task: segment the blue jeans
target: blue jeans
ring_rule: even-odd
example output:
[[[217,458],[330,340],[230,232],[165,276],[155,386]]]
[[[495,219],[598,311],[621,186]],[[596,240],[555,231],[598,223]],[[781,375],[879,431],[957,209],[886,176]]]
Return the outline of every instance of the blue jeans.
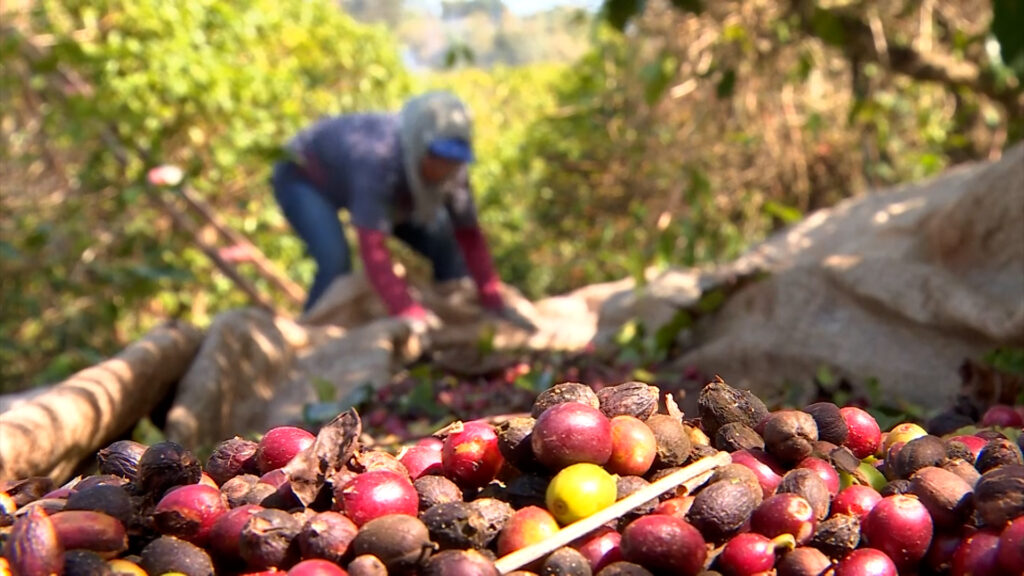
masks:
[[[317,268],[313,283],[308,292],[304,310],[309,310],[335,278],[352,272],[351,252],[338,215],[340,208],[325,198],[293,162],[283,161],[275,165],[271,181],[276,199],[289,223],[306,245],[307,252],[315,261]],[[406,222],[394,226],[393,235],[432,263],[434,280],[440,282],[462,278],[468,275],[450,220],[445,215],[433,228]]]

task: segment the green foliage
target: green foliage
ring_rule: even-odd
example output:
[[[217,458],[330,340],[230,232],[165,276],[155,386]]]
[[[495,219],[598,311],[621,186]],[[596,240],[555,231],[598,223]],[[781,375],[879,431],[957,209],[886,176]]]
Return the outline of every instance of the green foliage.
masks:
[[[584,284],[632,276],[642,281],[647,266],[691,265],[737,255],[749,239],[735,223],[733,208],[722,211],[706,164],[680,151],[690,145],[679,140],[686,126],[660,112],[664,91],[677,80],[678,54],[664,49],[649,61],[642,50],[619,35],[597,30],[597,48],[576,66],[575,73],[556,86],[559,111],[534,123],[520,153],[519,166],[536,172],[534,188],[521,191],[532,220],[523,223],[532,268],[524,269],[528,276],[511,278],[530,295],[559,293]],[[753,221],[741,217],[740,222],[763,229],[767,219],[755,214]]]
[[[1024,376],[1024,348],[1010,347],[1005,347],[993,350],[984,356],[983,362],[997,371],[1012,375],[1020,376]]]
[[[401,64],[397,40],[381,26],[356,23],[328,0],[43,1],[32,4],[0,38],[0,84],[3,88],[0,218],[0,391],[51,381],[115,352],[162,319],[175,315],[204,326],[218,312],[248,303],[194,244],[210,232],[180,230],[141,181],[146,168],[165,161],[186,167],[190,183],[229,225],[247,235],[300,284],[309,284],[313,265],[281,217],[266,181],[283,141],[320,115],[366,109],[395,109],[407,95],[428,88],[448,88],[464,98],[475,115],[477,158],[471,177],[501,277],[534,298],[630,276],[642,284],[651,269],[726,261],[782,225],[868,188],[923,178],[961,161],[983,158],[1018,135],[999,104],[964,87],[955,90],[894,73],[881,64],[851,63],[842,49],[846,39],[832,13],[820,12],[807,31],[780,2],[751,11],[741,1],[605,2],[609,26],[564,11],[521,22],[476,11],[464,20],[466,34],[439,41],[434,21],[411,22],[393,3],[347,2],[375,21],[396,23],[407,45],[442,47],[425,59],[440,65],[445,48],[457,47],[452,70],[411,76]],[[940,1],[949,31],[931,39],[939,48],[990,73],[988,62],[973,62],[989,32],[961,2]],[[1006,62],[998,81],[1020,87],[1012,63],[1022,61],[1011,30],[1020,10],[997,0],[991,29]],[[679,317],[657,333],[638,328],[622,349],[642,360],[663,357],[693,318]],[[911,44],[921,28],[918,11],[880,10],[885,29]],[[549,63],[574,53],[587,41],[591,50],[570,63]],[[536,51],[532,39],[550,34],[561,39]],[[540,375],[519,385],[534,388],[548,384]],[[515,68],[498,62],[548,62]]]
[[[1012,68],[1016,70],[1018,77],[1024,77],[1024,34],[1020,31],[1024,30],[1024,4],[1018,0],[992,0],[993,14],[991,32],[998,41],[1003,62]]]
[[[92,363],[120,347],[167,314],[183,314],[200,323],[218,311],[245,303],[229,282],[215,271],[182,230],[177,231],[139,183],[147,167],[168,161],[187,167],[191,185],[222,211],[229,224],[251,236],[273,259],[298,259],[301,247],[284,225],[265,184],[275,152],[299,127],[323,114],[395,105],[408,94],[409,84],[393,42],[383,30],[357,24],[326,0],[304,2],[197,0],[163,1],[40,1],[27,16],[27,29],[5,35],[4,74],[34,88],[35,92],[5,94],[4,114],[19,142],[5,152],[5,162],[28,167],[50,159],[64,163],[45,168],[68,178],[36,190],[31,182],[5,181],[5,190],[24,189],[19,195],[4,194],[4,310],[0,335],[0,368],[5,389],[52,378]],[[310,275],[308,266],[297,270],[299,277]],[[39,37],[49,39],[46,47],[34,44]]]
[[[718,3],[714,9],[671,10],[665,3],[608,1],[602,7],[608,27],[595,30],[594,50],[576,64],[574,73],[557,86],[558,113],[538,120],[522,149],[525,162],[536,168],[535,188],[524,191],[532,221],[525,224],[533,268],[527,277],[511,277],[531,295],[558,293],[586,284],[631,276],[641,282],[649,266],[690,266],[734,258],[749,244],[810,212],[866,189],[929,177],[959,161],[984,158],[989,149],[1002,145],[1000,132],[1012,118],[985,97],[888,71],[881,65],[851,63],[840,48],[847,39],[834,12],[812,10],[814,34],[806,35],[783,5],[766,7],[764,13],[742,10],[739,2]],[[918,13],[887,10],[885,28],[903,40],[918,34]],[[850,91],[850,78],[858,70],[864,77],[864,91]],[[979,49],[980,35],[959,47],[943,45],[938,50],[962,53],[968,43]],[[969,24],[967,7],[954,20]]]
[[[836,47],[842,47],[846,40],[846,34],[843,27],[843,23],[832,12],[816,7],[811,17],[811,25],[815,34],[827,44]]]
[[[605,0],[602,5],[602,15],[614,29],[622,31],[630,20],[642,14],[647,4],[646,0]],[[702,0],[671,0],[670,5],[679,10],[699,14],[704,10],[704,4]]]

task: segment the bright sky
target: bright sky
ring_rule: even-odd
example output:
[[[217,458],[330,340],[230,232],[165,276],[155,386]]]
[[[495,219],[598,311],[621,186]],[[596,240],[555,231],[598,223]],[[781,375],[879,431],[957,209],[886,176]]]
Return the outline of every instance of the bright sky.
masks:
[[[526,14],[541,11],[560,6],[571,6],[587,8],[595,10],[602,4],[601,0],[588,0],[566,1],[544,0],[509,0],[504,3],[513,13],[520,14]]]
[[[571,6],[587,8],[595,11],[602,4],[602,0],[506,0],[505,4],[511,12],[519,15],[528,14],[561,6]],[[440,0],[428,0],[425,2],[433,11],[440,12]]]

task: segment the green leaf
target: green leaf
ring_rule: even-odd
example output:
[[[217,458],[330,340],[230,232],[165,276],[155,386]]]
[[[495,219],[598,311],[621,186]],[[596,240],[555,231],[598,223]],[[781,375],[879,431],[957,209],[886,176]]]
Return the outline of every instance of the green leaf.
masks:
[[[990,30],[999,43],[1001,56],[1004,63],[1016,70],[1018,74],[1024,75],[1024,31],[1024,3],[1019,0],[992,0],[993,13]]]
[[[794,207],[788,206],[773,200],[769,200],[764,203],[762,208],[765,213],[778,219],[787,224],[791,224],[800,221],[803,217],[802,212]]]
[[[431,364],[423,363],[412,367],[408,371],[410,378],[418,380],[426,380],[433,377],[433,370]]]
[[[636,347],[629,347],[621,349],[615,359],[615,364],[620,366],[625,365],[634,365],[643,364],[645,361],[644,357]]]
[[[642,368],[637,368],[632,371],[631,378],[636,381],[647,383],[649,384],[655,382],[655,375],[650,371],[646,369]]]
[[[432,417],[437,417],[442,415],[443,411],[437,403],[435,390],[433,382],[425,380],[417,383],[409,393],[401,399],[401,406],[406,411],[416,411],[425,413]]]
[[[629,20],[642,12],[646,3],[644,0],[605,0],[601,11],[604,18],[613,28],[620,31],[624,30]]]
[[[841,20],[826,9],[815,7],[811,20],[812,32],[827,44],[839,47],[844,45],[846,36]]]
[[[807,50],[802,50],[799,55],[796,72],[796,78],[801,82],[807,81],[814,67],[814,58],[812,53]]]
[[[462,42],[458,42],[451,45],[446,49],[444,57],[444,67],[448,69],[455,68],[461,61],[471,65],[475,60],[475,54],[470,46]]]
[[[484,355],[494,352],[495,348],[495,339],[497,331],[497,327],[492,324],[484,324],[480,330],[476,343],[476,347],[479,354]]]
[[[536,394],[548,389],[554,384],[555,378],[555,373],[550,369],[546,369],[539,371],[532,371],[515,379],[515,387]]]
[[[692,316],[685,310],[678,310],[670,321],[658,329],[655,334],[654,340],[657,351],[662,352],[668,352],[672,346],[680,332],[692,326]]]
[[[313,387],[319,401],[322,402],[328,402],[334,399],[335,391],[335,386],[328,380],[318,376],[314,376],[311,381]]]
[[[677,58],[666,53],[662,53],[656,60],[644,66],[641,71],[641,76],[644,81],[644,89],[645,99],[648,105],[652,105],[658,101],[664,93],[675,76],[678,64]]]
[[[838,382],[836,375],[832,371],[830,367],[826,365],[821,365],[817,370],[815,379],[821,386],[827,390],[832,390]]]
[[[702,294],[696,306],[697,310],[704,314],[709,314],[714,312],[720,308],[725,303],[726,297],[724,291],[720,289],[713,289]]]
[[[998,371],[1015,375],[1024,375],[1024,348],[1008,347],[1003,347],[993,350],[984,356],[982,360],[984,363]]]
[[[147,417],[143,417],[136,424],[132,432],[132,439],[148,446],[166,440],[164,433]]]
[[[639,323],[635,318],[624,323],[615,337],[616,344],[620,346],[626,346],[632,343],[638,336],[640,332],[640,328]]]
[[[734,91],[736,80],[736,74],[735,69],[729,67],[723,74],[716,86],[716,94],[719,99],[725,99],[731,97]]]

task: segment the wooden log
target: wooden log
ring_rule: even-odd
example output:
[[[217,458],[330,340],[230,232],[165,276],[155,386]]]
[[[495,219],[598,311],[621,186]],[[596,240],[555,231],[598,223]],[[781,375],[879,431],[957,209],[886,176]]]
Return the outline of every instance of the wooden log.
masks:
[[[719,453],[699,460],[660,479],[588,517],[584,518],[566,526],[546,540],[515,551],[500,558],[494,563],[500,574],[507,574],[531,563],[587,534],[608,522],[626,514],[635,508],[657,497],[671,489],[685,485],[690,492],[708,480],[715,469],[731,463],[731,456],[726,452]]]
[[[79,372],[29,399],[12,403],[9,409],[0,414],[0,481],[25,478],[31,476],[49,476],[59,483],[68,478],[79,462],[134,426],[139,419],[148,414],[170,392],[172,385],[186,372],[203,338],[200,330],[185,322],[174,322],[156,328],[112,358]]]

